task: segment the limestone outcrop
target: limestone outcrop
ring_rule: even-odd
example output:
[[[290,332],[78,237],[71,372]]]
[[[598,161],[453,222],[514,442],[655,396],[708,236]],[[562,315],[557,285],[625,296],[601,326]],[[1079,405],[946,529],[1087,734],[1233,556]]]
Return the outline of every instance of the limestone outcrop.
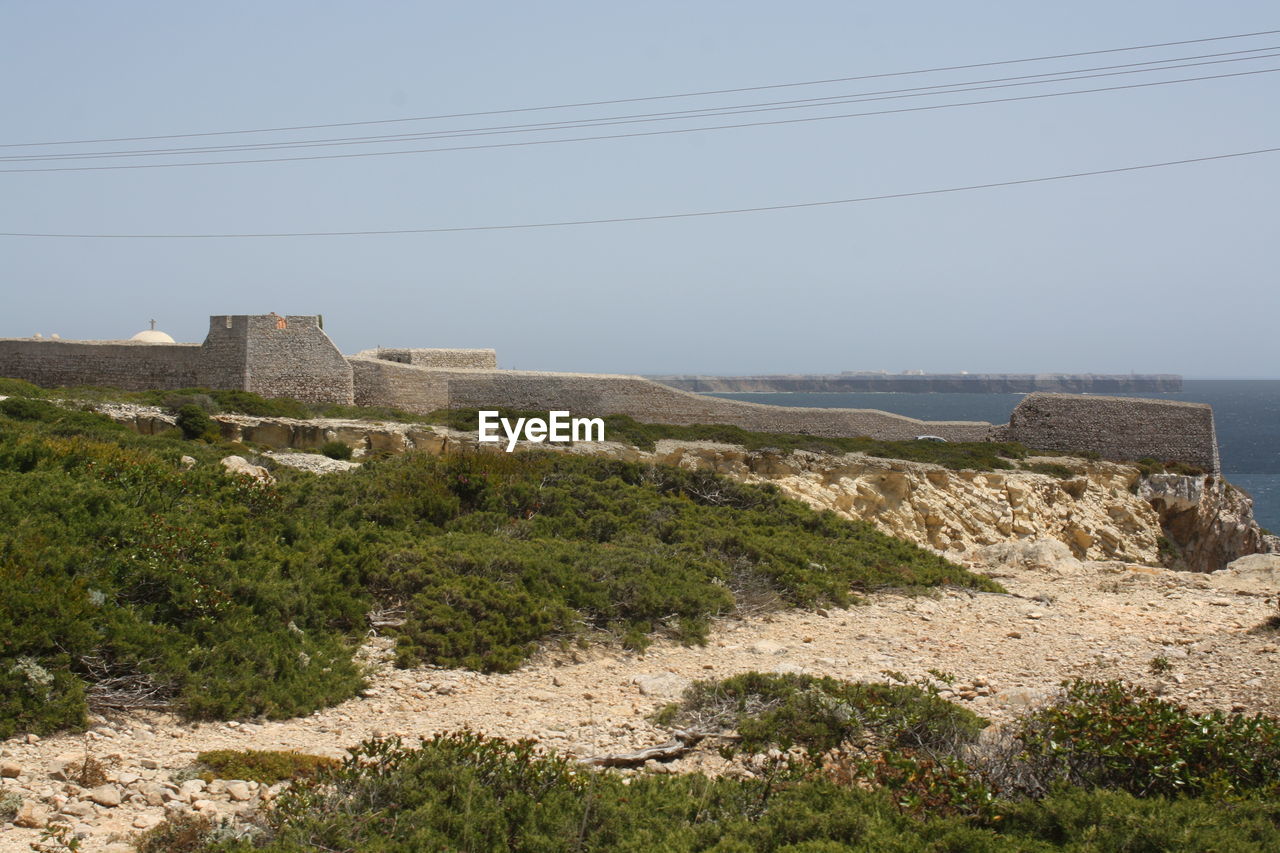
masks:
[[[1220,477],[1211,475],[1191,476],[1156,474],[1142,479],[1138,494],[1157,510],[1163,530],[1171,546],[1164,562],[1172,567],[1197,571],[1214,571],[1243,556],[1269,552],[1273,547],[1271,540],[1256,523],[1253,516],[1253,501],[1249,495]]]
[[[798,452],[785,455],[702,443],[659,442],[655,460],[692,468],[705,468],[751,481],[767,481],[816,508],[832,510],[844,517],[869,521],[885,532],[954,556],[1000,543],[1027,540],[1057,540],[1079,559],[1158,563],[1161,531],[1157,511],[1133,491],[1140,476],[1135,467],[1105,462],[1052,458],[1055,463],[1069,466],[1076,474],[1068,480],[1026,471],[954,471],[934,465],[850,454],[843,456]]]

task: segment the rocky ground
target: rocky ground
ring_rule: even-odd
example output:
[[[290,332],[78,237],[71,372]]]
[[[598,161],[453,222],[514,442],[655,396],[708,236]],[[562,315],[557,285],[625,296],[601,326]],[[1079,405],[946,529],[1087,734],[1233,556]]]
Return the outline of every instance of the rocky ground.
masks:
[[[1280,593],[1280,557],[1247,557],[1232,570],[1210,574],[1181,573],[1121,562],[1080,562],[1059,542],[994,545],[967,555],[973,564],[997,577],[1010,595],[951,590],[924,597],[882,593],[852,610],[774,612],[720,622],[704,648],[658,642],[642,656],[599,645],[583,651],[550,649],[514,674],[492,675],[441,669],[395,670],[390,664],[391,640],[372,636],[362,651],[374,673],[365,696],[301,719],[189,725],[154,711],[97,718],[87,734],[13,739],[0,743],[0,795],[23,801],[16,821],[0,825],[0,851],[29,851],[47,821],[66,823],[88,853],[131,850],[127,838],[177,811],[222,815],[256,809],[277,790],[232,779],[207,784],[187,776],[198,752],[224,748],[286,749],[341,757],[346,748],[371,735],[397,734],[409,738],[465,727],[504,737],[535,737],[553,748],[582,758],[664,743],[671,737],[646,719],[693,679],[718,678],[747,670],[807,672],[849,679],[879,679],[883,669],[920,677],[933,668],[956,676],[950,696],[998,723],[1051,696],[1060,680],[1075,676],[1129,679],[1197,708],[1280,713],[1280,678],[1276,664],[1280,634],[1258,628],[1276,612],[1275,594]],[[728,768],[710,744],[672,764],[654,764],[637,772],[746,771]],[[66,781],[67,762],[87,752],[106,765],[107,780],[89,790]]]

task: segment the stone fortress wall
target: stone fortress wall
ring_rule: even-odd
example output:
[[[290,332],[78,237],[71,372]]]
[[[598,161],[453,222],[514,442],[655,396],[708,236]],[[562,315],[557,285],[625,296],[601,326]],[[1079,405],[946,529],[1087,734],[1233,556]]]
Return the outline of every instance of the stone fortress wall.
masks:
[[[83,341],[0,339],[0,376],[19,378],[47,387],[89,385],[115,387],[128,390],[175,389],[198,387],[247,390],[267,396],[286,396],[310,402],[353,403],[352,367],[323,331],[320,316],[222,315],[211,317],[208,335],[202,344],[125,341]]]
[[[490,349],[402,348],[378,348],[357,353],[357,358],[371,358],[421,367],[438,368],[481,369],[497,370],[496,350]]]
[[[774,406],[714,398],[674,389],[637,376],[502,370],[453,370],[420,368],[368,358],[351,357],[357,376],[357,402],[423,412],[441,408],[475,408],[497,406],[520,410],[566,410],[576,415],[627,415],[646,422],[683,425],[705,423],[730,424],[754,431],[800,433],[822,436],[870,436],[886,439],[911,439],[923,434],[937,435],[954,441],[984,441],[994,428],[986,422],[924,421],[873,410],[835,409]]]
[[[215,315],[203,344],[0,339],[0,374],[44,385],[104,385],[134,390],[197,387],[249,390],[264,396],[286,396],[310,402],[387,406],[422,413],[439,409],[491,407],[530,410],[566,410],[576,415],[628,415],[642,421],[667,424],[722,423],[757,431],[906,440],[929,434],[953,441],[1007,440],[1049,450],[1094,451],[1107,458],[1189,462],[1216,473],[1220,467],[1210,406],[1168,401],[1037,393],[1026,396],[1005,426],[963,421],[923,421],[874,410],[785,407],[714,398],[680,390],[636,376],[499,370],[494,350],[376,349],[345,358],[324,332],[319,315]]]
[[[202,347],[196,344],[158,344],[123,341],[74,341],[18,339],[0,339],[0,376],[24,379],[38,385],[49,387],[86,385],[102,385],[131,390],[192,387],[198,385],[203,359]]]
[[[1066,451],[1093,450],[1105,458],[1134,460],[1148,457],[1163,461],[1175,460],[1192,464],[1210,472],[1219,472],[1220,464],[1212,407],[1204,404],[1152,399],[1037,393],[1026,396],[1012,412],[1009,424],[996,430],[996,439],[1016,441],[1037,449]]]

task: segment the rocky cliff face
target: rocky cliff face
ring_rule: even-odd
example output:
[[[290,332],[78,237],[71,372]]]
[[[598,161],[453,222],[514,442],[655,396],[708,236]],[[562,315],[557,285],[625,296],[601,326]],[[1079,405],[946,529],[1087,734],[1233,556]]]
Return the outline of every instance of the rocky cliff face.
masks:
[[[1253,518],[1253,501],[1249,495],[1218,476],[1151,475],[1141,481],[1138,494],[1158,512],[1161,526],[1172,547],[1167,549],[1165,563],[1171,567],[1199,571],[1213,571],[1242,556],[1274,551],[1274,538],[1264,533]]]
[[[1146,478],[1132,465],[1055,457],[1027,462],[1050,461],[1072,470],[1075,476],[1065,479],[1024,471],[954,471],[931,465],[853,455],[755,453],[722,445],[660,442],[654,461],[712,470],[754,482],[772,482],[787,493],[819,508],[871,522],[883,531],[956,557],[1002,542],[1053,540],[1066,544],[1077,558],[1087,560],[1122,560],[1201,572],[1216,571],[1242,556],[1276,550],[1274,537],[1264,534],[1254,519],[1249,495],[1216,476],[1154,475]]]
[[[1074,475],[1066,479],[1025,471],[954,471],[934,465],[851,454],[840,456],[807,452],[751,451],[732,445],[667,440],[650,452],[612,443],[585,444],[559,449],[712,471],[749,482],[774,484],[788,495],[849,518],[869,521],[885,532],[958,558],[997,544],[1049,540],[1063,543],[1081,560],[1117,560],[1203,572],[1219,570],[1242,555],[1280,551],[1275,538],[1264,534],[1253,519],[1251,498],[1217,476],[1143,475],[1133,465],[1060,457],[1026,459],[1063,465]],[[410,450],[438,454],[464,449],[494,451],[494,445],[477,446],[474,435],[426,425],[329,420],[300,420],[217,415],[224,437],[276,449],[313,449],[334,440],[350,444],[357,452],[401,453]],[[134,406],[102,406],[104,412],[146,434],[172,428],[172,418],[158,410]],[[548,449],[546,444],[521,444],[518,449]]]
[[[1053,458],[1059,465],[1066,461],[1077,475],[1067,480],[1024,471],[952,471],[938,466],[855,455],[837,456],[800,452],[789,454],[754,453],[719,445],[661,442],[655,453],[656,461],[711,470],[756,482],[767,481],[815,507],[871,522],[884,531],[954,556],[989,545],[1025,539],[1052,539],[1065,543],[1078,558],[1095,560],[1120,559],[1144,563],[1157,563],[1161,530],[1157,510],[1133,492],[1140,474],[1134,468],[1113,463]]]

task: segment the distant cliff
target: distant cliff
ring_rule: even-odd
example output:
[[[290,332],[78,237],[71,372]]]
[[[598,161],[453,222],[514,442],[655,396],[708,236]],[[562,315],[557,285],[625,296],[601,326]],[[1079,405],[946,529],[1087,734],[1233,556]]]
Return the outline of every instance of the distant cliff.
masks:
[[[848,372],[828,375],[776,375],[742,376],[670,375],[646,377],[669,386],[692,392],[926,392],[996,393],[1029,393],[1038,391],[1112,394],[1122,392],[1177,392],[1182,390],[1182,376],[1173,374],[898,374]]]

